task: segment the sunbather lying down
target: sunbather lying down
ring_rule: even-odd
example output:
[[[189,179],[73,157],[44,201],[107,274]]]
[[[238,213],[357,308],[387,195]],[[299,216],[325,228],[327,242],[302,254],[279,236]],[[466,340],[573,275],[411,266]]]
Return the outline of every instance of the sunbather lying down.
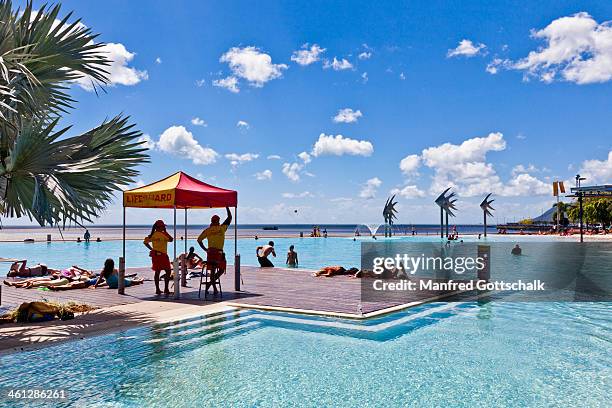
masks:
[[[312,275],[318,277],[322,276],[326,277],[330,277],[338,275],[354,275],[359,272],[359,269],[355,268],[346,269],[341,266],[328,266],[330,267],[325,267]]]

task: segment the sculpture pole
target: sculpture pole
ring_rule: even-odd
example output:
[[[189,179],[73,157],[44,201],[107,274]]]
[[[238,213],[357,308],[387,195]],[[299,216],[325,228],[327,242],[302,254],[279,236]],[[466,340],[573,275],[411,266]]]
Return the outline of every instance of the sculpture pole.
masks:
[[[495,200],[489,200],[489,198],[492,194],[493,193],[489,193],[480,204],[480,207],[483,211],[483,215],[484,236],[487,237],[487,216],[492,216],[492,213],[488,210],[494,210],[494,209],[490,204]]]

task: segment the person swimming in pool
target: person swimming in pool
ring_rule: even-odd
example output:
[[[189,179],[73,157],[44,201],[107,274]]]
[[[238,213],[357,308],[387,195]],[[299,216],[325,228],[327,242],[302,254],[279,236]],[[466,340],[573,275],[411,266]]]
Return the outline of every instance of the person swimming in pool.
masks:
[[[290,245],[287,255],[286,265],[290,267],[297,268],[298,266],[298,255],[296,251],[294,249],[294,245]]]
[[[522,254],[522,250],[519,245],[520,244],[516,244],[514,248],[512,248],[511,253],[513,255],[520,255]]]
[[[274,248],[274,241],[269,241],[268,245],[260,246],[256,248],[256,253],[258,261],[261,267],[274,267],[273,263],[267,258],[271,254],[276,258],[276,254]]]

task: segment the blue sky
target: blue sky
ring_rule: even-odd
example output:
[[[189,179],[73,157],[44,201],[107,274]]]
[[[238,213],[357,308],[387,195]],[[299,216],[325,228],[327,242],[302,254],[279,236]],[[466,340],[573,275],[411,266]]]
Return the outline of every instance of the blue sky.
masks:
[[[151,164],[142,166],[138,183],[148,183],[180,169],[213,184],[238,190],[242,222],[353,223],[378,221],[386,197],[394,191],[400,203],[400,223],[436,223],[438,214],[432,196],[444,186],[453,185],[459,195],[457,223],[481,222],[478,204],[489,190],[495,194],[498,222],[536,215],[552,203],[550,184],[553,179],[568,180],[580,170],[596,183],[612,181],[611,131],[612,49],[612,4],[604,2],[498,2],[494,4],[455,2],[282,2],[186,1],[180,2],[64,1],[63,12],[73,11],[107,43],[112,43],[118,63],[113,72],[115,84],[99,95],[75,85],[72,92],[79,105],[63,122],[80,132],[96,125],[105,118],[124,111],[151,140]],[[120,223],[120,203],[113,204],[100,219],[102,223]],[[129,210],[132,222],[148,222],[157,216],[150,211]],[[209,218],[210,212],[202,211],[192,217],[195,222]],[[346,108],[342,123],[332,119]],[[236,89],[221,86],[235,83]]]

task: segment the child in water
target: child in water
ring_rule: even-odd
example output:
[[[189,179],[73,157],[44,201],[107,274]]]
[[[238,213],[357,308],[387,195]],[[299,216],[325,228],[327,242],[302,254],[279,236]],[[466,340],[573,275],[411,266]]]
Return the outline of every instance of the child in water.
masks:
[[[286,262],[287,266],[292,267],[298,267],[298,256],[297,252],[294,251],[294,245],[291,245],[287,254],[287,258]]]

